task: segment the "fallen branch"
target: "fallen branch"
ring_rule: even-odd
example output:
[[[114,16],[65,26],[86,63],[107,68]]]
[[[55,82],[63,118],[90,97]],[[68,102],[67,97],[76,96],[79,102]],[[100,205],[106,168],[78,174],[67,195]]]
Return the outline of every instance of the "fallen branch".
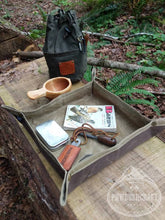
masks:
[[[95,32],[83,31],[83,33],[99,37],[105,37],[111,39],[117,40],[121,39],[125,39],[132,38],[136,36],[141,36],[145,35],[149,36],[153,36],[153,34],[149,33],[143,33],[145,32],[139,33],[137,33],[129,35],[117,37],[107,34],[103,34]]]
[[[106,37],[108,39],[118,40],[118,37],[115,37],[108,34],[103,34],[95,32],[83,31],[83,33],[91,35],[98,37]]]
[[[137,70],[141,70],[143,73],[151,75],[154,75],[165,78],[165,71],[163,71],[159,69],[150,67],[146,67],[134,64],[130,64],[122,62],[120,62],[109,60],[94,58],[88,58],[87,61],[88,64],[94,66],[98,66],[107,68],[118,69],[133,71]]]
[[[20,56],[22,58],[39,58],[44,56],[42,51],[31,51],[27,52],[23,51],[16,51],[18,52],[14,52],[13,55]]]
[[[103,39],[115,42],[122,44],[124,44],[128,43],[128,41],[124,41],[118,40],[123,38],[126,39],[131,38],[136,36],[140,36],[144,35],[153,36],[153,34],[147,33],[138,33],[130,35],[123,36],[119,37],[115,37],[108,34],[103,34],[94,32],[84,31],[82,32],[85,34],[91,35],[97,37],[102,37]],[[155,45],[150,43],[133,42],[129,42],[129,44],[134,45],[139,45],[141,44],[152,47],[155,47]]]
[[[106,68],[119,69],[133,71],[138,70],[140,69],[144,74],[155,75],[160,77],[165,78],[165,71],[163,71],[159,69],[150,67],[146,67],[134,64],[130,64],[122,62],[115,61],[102,59],[95,58],[89,57],[88,59],[87,57],[87,62],[89,65],[96,66],[104,67]],[[39,58],[44,56],[42,51],[37,51],[27,52],[22,51],[14,53],[22,57],[35,58]]]
[[[153,91],[147,90],[153,94],[158,95],[165,95],[165,90],[164,92],[160,91]]]
[[[117,37],[119,38],[117,39],[121,39],[126,38],[124,39],[132,38],[136,36],[144,36],[142,35],[150,36],[154,36],[152,35],[154,34],[150,33],[140,32],[142,33],[137,33],[124,36]]]

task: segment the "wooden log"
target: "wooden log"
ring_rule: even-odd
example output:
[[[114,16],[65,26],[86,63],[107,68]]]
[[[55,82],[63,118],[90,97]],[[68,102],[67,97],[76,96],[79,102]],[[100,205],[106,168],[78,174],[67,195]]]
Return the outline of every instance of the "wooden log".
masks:
[[[0,60],[6,59],[7,58],[11,58],[13,52],[18,50],[19,49],[23,50],[29,45],[33,43],[33,42],[30,38],[26,36],[20,31],[15,27],[6,21],[4,19],[0,18],[0,55]]]
[[[14,52],[13,55],[20,56],[22,58],[39,58],[44,56],[43,52],[41,51],[29,51],[31,52],[27,51],[29,52],[23,51],[16,51],[18,52]]]
[[[0,145],[4,150],[5,154],[8,158],[11,164],[17,173],[18,174],[18,178],[25,190],[30,203],[34,209],[35,212],[41,220],[68,219],[75,219],[75,217],[71,210],[68,206],[61,207],[59,203],[59,191],[43,165],[40,160],[37,154],[33,149],[28,140],[22,131],[15,118],[0,106]]]
[[[152,76],[155,75],[160,77],[165,78],[165,71],[162,70],[157,68],[148,67],[142,66],[135,64],[130,64],[122,62],[115,61],[109,60],[101,59],[90,57],[87,60],[88,64],[91,65],[104,67],[108,68],[119,69],[133,71],[137,70],[141,70],[144,74],[148,74]]]

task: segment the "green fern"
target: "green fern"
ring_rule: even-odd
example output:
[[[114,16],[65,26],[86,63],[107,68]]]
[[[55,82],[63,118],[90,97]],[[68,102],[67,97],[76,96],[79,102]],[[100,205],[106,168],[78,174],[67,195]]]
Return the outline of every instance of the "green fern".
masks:
[[[132,73],[126,74],[128,73],[123,73],[119,74],[112,78],[110,82],[107,85],[107,89],[110,91],[115,93],[117,91],[122,87],[124,87],[129,84],[135,74],[133,71]]]
[[[157,86],[158,86],[159,82],[156,80],[148,78],[144,79],[142,79],[138,80],[138,79],[131,82],[127,85],[126,86],[127,89],[141,85],[150,84]]]
[[[43,23],[47,21],[47,14],[40,5],[36,4],[35,5],[38,9],[40,13],[41,17],[42,15]]]
[[[126,99],[125,102],[129,104],[139,104],[148,105],[152,107],[153,107],[153,109],[157,114],[158,115],[160,116],[160,110],[157,105],[155,105],[153,101],[150,101],[142,99]]]
[[[118,74],[110,80],[107,84],[106,89],[110,91],[118,96],[121,96],[123,100],[130,104],[142,104],[151,106],[153,109],[158,115],[160,114],[159,109],[154,103],[156,101],[156,97],[150,92],[143,89],[135,88],[138,86],[144,85],[147,84],[151,84],[157,86],[158,86],[159,82],[156,80],[149,78],[140,79],[139,80],[138,75],[140,75],[142,70],[140,68],[139,70],[132,72],[126,73],[122,73]],[[134,94],[140,94],[142,95],[142,99],[136,99],[132,97],[135,97]],[[152,101],[150,101],[144,99],[149,97],[150,97],[154,100]]]
[[[125,95],[130,96],[131,98],[132,94],[137,93],[143,95],[144,97],[149,96],[151,96],[155,101],[156,99],[155,95],[154,95],[150,92],[143,89],[138,89],[132,88],[132,89],[125,91],[124,89],[123,91],[121,90],[116,92],[115,94],[119,96],[124,94]]]

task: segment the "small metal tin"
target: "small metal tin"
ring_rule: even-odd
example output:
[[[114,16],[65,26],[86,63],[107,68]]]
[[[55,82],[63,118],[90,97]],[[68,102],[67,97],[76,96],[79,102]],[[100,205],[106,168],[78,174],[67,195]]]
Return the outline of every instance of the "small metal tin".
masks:
[[[54,120],[50,120],[36,126],[36,132],[39,137],[44,143],[48,148],[49,150],[53,151],[55,150],[62,145],[64,145],[69,140],[69,136],[63,129],[63,128],[58,125]]]

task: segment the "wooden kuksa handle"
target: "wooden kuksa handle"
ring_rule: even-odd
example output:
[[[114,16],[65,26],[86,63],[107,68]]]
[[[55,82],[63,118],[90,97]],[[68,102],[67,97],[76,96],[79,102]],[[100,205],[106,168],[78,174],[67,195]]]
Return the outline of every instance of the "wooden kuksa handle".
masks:
[[[29,98],[34,100],[35,99],[46,96],[46,92],[44,88],[41,88],[41,89],[30,91],[27,92],[27,95]]]

